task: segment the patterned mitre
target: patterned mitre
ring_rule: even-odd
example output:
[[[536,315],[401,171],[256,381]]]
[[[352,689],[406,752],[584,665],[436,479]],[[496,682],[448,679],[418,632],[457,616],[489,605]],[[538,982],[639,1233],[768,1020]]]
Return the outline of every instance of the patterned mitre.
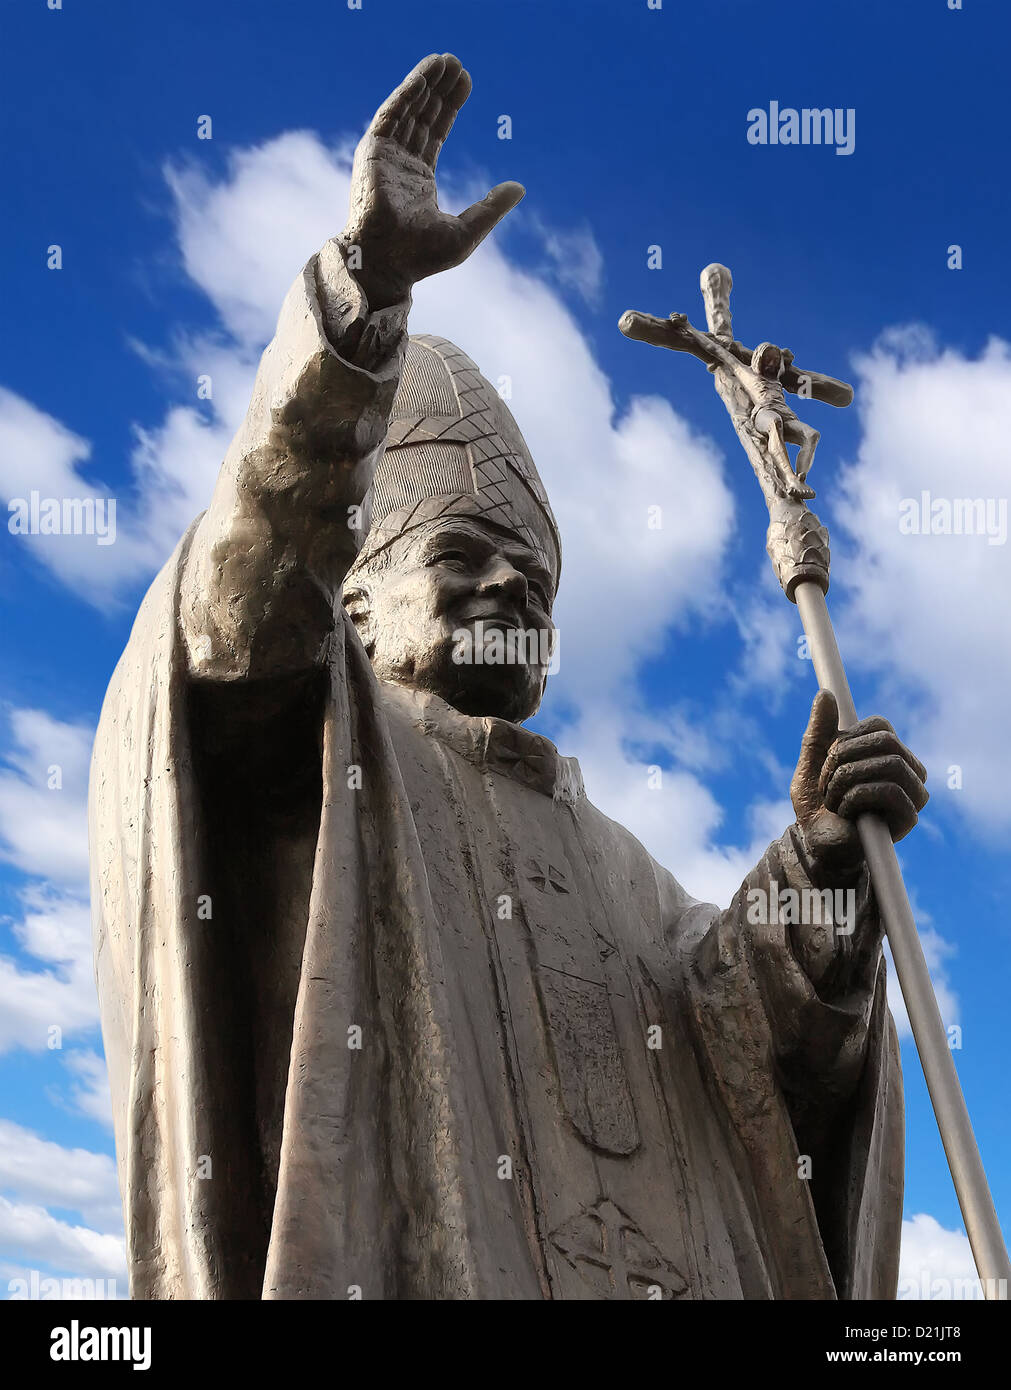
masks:
[[[376,553],[400,535],[428,521],[451,515],[477,517],[514,535],[533,550],[557,584],[560,567],[560,543],[556,522],[531,456],[516,423],[500,396],[465,353],[443,338],[425,335],[412,337],[407,346],[401,380],[392,411],[383,458],[378,465],[365,509],[369,524],[359,560]]]

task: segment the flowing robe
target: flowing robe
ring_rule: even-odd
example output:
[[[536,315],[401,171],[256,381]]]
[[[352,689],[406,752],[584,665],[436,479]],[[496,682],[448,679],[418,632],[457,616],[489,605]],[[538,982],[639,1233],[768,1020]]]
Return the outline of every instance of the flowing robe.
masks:
[[[855,930],[749,921],[748,892],[821,887],[796,826],[770,847],[727,911],[694,901],[630,834],[587,801],[577,766],[540,735],[502,720],[465,717],[435,697],[378,681],[339,599],[316,581],[333,557],[319,550],[314,528],[345,529],[342,511],[375,460],[396,382],[405,310],[371,314],[352,278],[312,260],[290,293],[210,509],[190,530],[148,593],[106,697],[94,751],[90,800],[96,959],[134,1298],[858,1298],[895,1296],[902,1188],[902,1088],[875,907],[863,874]]]

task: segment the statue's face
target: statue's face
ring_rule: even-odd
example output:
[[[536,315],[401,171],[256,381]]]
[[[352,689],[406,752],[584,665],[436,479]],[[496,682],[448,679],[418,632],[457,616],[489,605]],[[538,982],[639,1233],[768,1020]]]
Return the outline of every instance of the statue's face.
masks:
[[[554,583],[534,552],[519,540],[475,519],[447,517],[421,526],[396,540],[388,551],[389,566],[349,576],[344,598],[379,677],[436,694],[466,715],[492,715],[518,722],[535,713],[544,689],[554,631],[551,619]]]
[[[761,375],[771,378],[778,378],[783,360],[780,351],[776,346],[769,346],[763,352],[759,369]]]

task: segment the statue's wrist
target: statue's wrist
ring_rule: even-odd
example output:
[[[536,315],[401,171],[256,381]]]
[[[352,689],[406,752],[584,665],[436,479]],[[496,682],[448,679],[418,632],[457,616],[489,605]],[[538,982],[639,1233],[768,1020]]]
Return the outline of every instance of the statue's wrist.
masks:
[[[348,273],[354,277],[366,298],[370,312],[377,312],[401,303],[409,298],[413,283],[411,277],[393,272],[389,268],[390,254],[378,249],[359,233],[352,224],[333,240],[340,249]]]
[[[859,841],[852,845],[827,844],[811,833],[810,827],[799,824],[795,825],[796,837],[795,842],[805,870],[813,886],[820,889],[829,888],[845,889],[856,885],[865,866],[863,851]]]

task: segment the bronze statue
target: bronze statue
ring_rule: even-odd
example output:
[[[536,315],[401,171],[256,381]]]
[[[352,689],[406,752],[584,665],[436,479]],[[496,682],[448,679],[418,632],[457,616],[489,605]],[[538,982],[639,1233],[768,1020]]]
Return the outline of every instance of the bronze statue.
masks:
[[[902,1087],[896,1038],[886,1003],[880,923],[853,817],[873,809],[902,837],[925,802],[924,770],[883,719],[865,720],[840,736],[832,697],[817,697],[791,789],[798,819],[766,852],[726,911],[696,901],[625,831],[588,802],[576,762],[524,726],[543,693],[562,549],[548,499],[511,413],[467,356],[442,338],[407,338],[411,285],[464,260],[524,192],[505,183],[457,219],[437,209],[435,160],[471,85],[454,56],[424,58],[381,108],[356,152],[349,224],[309,262],[290,290],[211,502],[150,589],[109,689],[96,743],[90,792],[96,950],[134,1298],[347,1299],[858,1298],[895,1296],[902,1192]],[[461,660],[460,632],[545,634],[522,661]],[[853,914],[782,913],[779,902],[831,903],[837,890],[852,895]]]

